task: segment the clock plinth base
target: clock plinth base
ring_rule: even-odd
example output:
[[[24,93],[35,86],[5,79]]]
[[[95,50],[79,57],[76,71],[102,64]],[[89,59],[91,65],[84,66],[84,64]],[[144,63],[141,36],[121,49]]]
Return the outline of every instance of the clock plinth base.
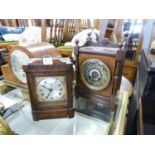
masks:
[[[87,99],[84,97],[80,97],[74,101],[76,102],[75,111],[76,111],[83,114],[97,118],[105,121],[110,122],[112,118],[112,116],[114,113],[114,111],[116,107],[114,108],[105,107],[105,104],[99,104],[89,99]]]
[[[80,89],[79,88],[77,92],[76,93],[80,96],[76,96],[77,101],[79,97],[80,97],[87,99],[91,104],[96,104],[96,106],[98,106],[102,108],[102,107],[111,109],[112,111],[115,107],[116,99],[114,98],[116,98],[114,94],[109,97],[104,96],[100,96],[89,92],[90,93],[87,93]]]
[[[57,110],[55,109],[53,110],[46,112],[48,111],[32,111],[33,120],[36,121],[46,119],[61,118],[67,117],[70,118],[74,117],[74,110],[72,109],[57,109]]]
[[[68,109],[68,116],[69,118],[73,118],[74,116],[74,109]]]

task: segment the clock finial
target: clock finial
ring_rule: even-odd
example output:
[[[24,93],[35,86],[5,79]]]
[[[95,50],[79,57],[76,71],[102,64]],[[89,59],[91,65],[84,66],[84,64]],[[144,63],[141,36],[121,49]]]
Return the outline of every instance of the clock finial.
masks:
[[[77,38],[75,41],[76,46],[78,46],[79,40]]]
[[[74,54],[77,55],[78,54],[78,50],[79,46],[78,47],[79,40],[77,38],[75,41],[74,52]]]
[[[88,35],[90,37],[92,32],[89,32]]]
[[[118,45],[120,49],[123,47],[123,43],[119,43]]]
[[[92,32],[90,32],[88,33],[87,42],[88,44],[91,43],[92,39],[91,36]]]

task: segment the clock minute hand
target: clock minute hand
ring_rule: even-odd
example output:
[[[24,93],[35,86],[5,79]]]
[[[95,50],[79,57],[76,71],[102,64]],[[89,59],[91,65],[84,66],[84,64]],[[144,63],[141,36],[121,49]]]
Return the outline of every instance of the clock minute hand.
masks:
[[[43,85],[39,85],[41,86],[49,90],[51,90],[49,88]]]

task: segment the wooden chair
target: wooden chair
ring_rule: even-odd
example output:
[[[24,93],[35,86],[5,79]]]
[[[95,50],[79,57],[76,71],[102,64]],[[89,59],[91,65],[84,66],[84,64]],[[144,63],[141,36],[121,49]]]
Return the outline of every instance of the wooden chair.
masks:
[[[50,42],[56,46],[57,47],[62,45],[66,42],[71,41],[74,36],[74,35],[83,30],[91,27],[90,20],[86,19],[51,19],[49,20],[43,19],[41,20],[42,34],[42,41],[45,42],[46,40],[46,28],[49,27],[50,27]]]
[[[63,41],[63,37],[64,27],[64,21],[66,20],[62,19],[51,19],[50,24],[50,43],[54,44],[56,47],[61,45]]]

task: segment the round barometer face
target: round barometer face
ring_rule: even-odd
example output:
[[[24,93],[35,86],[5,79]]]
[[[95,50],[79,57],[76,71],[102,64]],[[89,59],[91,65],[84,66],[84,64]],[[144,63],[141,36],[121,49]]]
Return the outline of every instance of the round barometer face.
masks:
[[[111,77],[110,72],[110,71],[107,65],[101,61],[97,59],[89,59],[85,61],[84,61],[81,66],[80,71],[80,77],[83,82],[89,89],[97,91],[100,91],[104,89],[109,85]]]
[[[14,50],[16,51],[12,52],[11,57],[11,61],[10,59],[11,63],[11,68],[14,74],[18,80],[24,83],[26,83],[26,75],[24,71],[23,70],[23,65],[27,65],[29,63],[30,59],[26,54],[18,50]]]
[[[61,100],[65,93],[64,85],[62,81],[60,79],[53,77],[46,77],[48,78],[43,78],[43,79],[39,81],[37,88],[37,92],[39,96],[39,98],[40,98],[44,101],[56,101]]]

